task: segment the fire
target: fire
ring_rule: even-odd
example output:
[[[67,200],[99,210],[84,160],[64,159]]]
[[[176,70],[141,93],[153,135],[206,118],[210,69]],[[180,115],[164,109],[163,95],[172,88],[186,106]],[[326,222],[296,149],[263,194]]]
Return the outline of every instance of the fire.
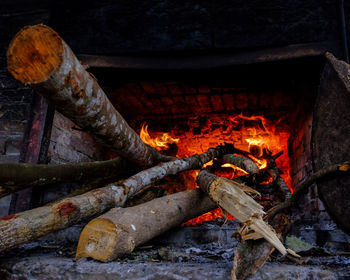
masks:
[[[148,124],[147,126],[145,122],[142,126],[140,133],[140,137],[143,141],[144,142],[152,147],[156,148],[157,150],[161,150],[168,149],[170,144],[179,142],[179,140],[180,139],[171,137],[168,133],[160,133],[160,135],[153,138],[150,135],[148,131]]]
[[[170,133],[153,132],[151,137],[147,125],[143,124],[140,135],[141,139],[146,143],[159,150],[168,149],[170,144],[176,143],[177,147],[177,157],[183,158],[196,154],[203,153],[211,147],[215,147],[219,144],[224,142],[233,143],[236,148],[251,153],[250,158],[257,164],[260,169],[266,167],[267,161],[262,158],[264,148],[266,148],[274,154],[282,151],[284,152],[276,161],[278,167],[282,170],[283,174],[281,175],[290,189],[291,181],[287,142],[290,134],[287,125],[283,125],[283,119],[271,121],[262,116],[246,116],[240,114],[235,116],[219,115],[204,117],[197,117],[189,118],[186,125],[189,129],[185,131],[178,127],[173,127]],[[246,174],[245,171],[229,164],[224,164],[223,173],[217,174],[231,179]],[[187,222],[186,225],[192,225],[197,223],[214,219],[222,216],[220,208]],[[197,187],[195,181],[198,171],[187,171],[184,182],[189,190]]]

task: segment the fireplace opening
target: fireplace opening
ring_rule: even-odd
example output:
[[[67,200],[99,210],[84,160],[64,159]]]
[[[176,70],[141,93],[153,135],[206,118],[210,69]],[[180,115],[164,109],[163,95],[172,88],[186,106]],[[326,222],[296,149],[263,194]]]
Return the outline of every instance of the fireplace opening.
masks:
[[[126,119],[146,143],[173,156],[185,157],[201,153],[220,143],[233,143],[236,148],[246,151],[252,151],[255,147],[261,152],[263,148],[267,148],[274,154],[284,152],[277,160],[277,164],[290,191],[312,172],[311,144],[312,112],[324,59],[317,57],[251,65],[244,65],[211,69],[185,69],[181,71],[120,70],[108,68],[96,68],[91,70],[116,108]],[[199,171],[186,171],[177,179],[181,184],[175,185],[174,189],[167,189],[168,193],[196,188],[195,178]],[[302,214],[305,218],[314,219],[319,213],[318,196],[314,193],[305,203],[308,214]],[[218,208],[211,213],[187,223],[189,225],[223,216]],[[232,178],[244,174],[241,170],[227,168],[227,177]],[[168,136],[166,148],[154,142],[163,136]],[[264,167],[264,161],[259,161],[258,157],[254,159],[260,168]],[[273,199],[266,187],[266,201]]]
[[[291,191],[312,173],[311,137],[314,107],[324,63],[324,57],[313,57],[266,63],[204,69],[189,69],[160,71],[143,69],[133,70],[106,68],[89,68],[115,107],[145,142],[169,155],[183,157],[201,153],[212,147],[225,142],[234,144],[237,149],[252,153],[254,162],[261,168],[265,167],[259,156],[265,148],[273,154],[283,153],[276,161],[282,177]],[[82,267],[94,275],[110,270],[115,274],[117,270],[124,271],[128,267],[127,273],[138,275],[140,271],[159,274],[160,278],[165,275],[178,275],[180,266],[181,275],[203,274],[198,279],[206,279],[210,276],[225,280],[230,273],[232,260],[238,243],[236,236],[240,223],[223,213],[220,209],[216,209],[154,238],[131,253],[109,264],[102,264],[86,259],[77,261],[77,267]],[[350,244],[350,238],[335,226],[327,214],[314,187],[301,199],[297,209],[293,209],[294,223],[289,237],[297,237],[314,246],[323,246],[323,254],[329,250],[339,251]],[[115,154],[99,145],[89,135],[59,113],[55,112],[49,142],[46,163],[53,164],[111,159]],[[47,261],[35,259],[35,254],[47,257],[49,269],[63,262],[72,264],[80,233],[86,222],[49,235],[38,241],[11,251],[13,260],[24,250],[29,256],[26,261],[15,264],[19,268],[38,262],[40,267]],[[332,255],[327,258],[320,256],[315,257],[310,267],[305,266],[301,269],[295,265],[290,273],[292,264],[269,263],[267,269],[288,275],[295,273],[311,275],[329,271],[315,263],[338,265],[337,270],[342,276],[343,269],[349,261],[347,257]],[[198,171],[187,171],[165,180],[162,195],[197,187],[195,181]],[[79,188],[78,184],[65,183],[42,190],[40,197],[40,204],[51,202]],[[265,207],[270,207],[278,198],[267,181],[257,190],[263,195],[257,201]],[[242,170],[225,165],[220,170],[220,176],[231,178],[245,174]],[[157,138],[165,142],[162,148]],[[67,211],[73,209],[67,205]]]

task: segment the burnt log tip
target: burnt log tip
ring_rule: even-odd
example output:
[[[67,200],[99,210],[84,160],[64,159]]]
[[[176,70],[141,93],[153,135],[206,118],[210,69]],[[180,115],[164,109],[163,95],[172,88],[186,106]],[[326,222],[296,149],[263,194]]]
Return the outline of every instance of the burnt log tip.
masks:
[[[7,57],[8,71],[18,80],[24,84],[37,84],[46,80],[61,64],[63,60],[63,41],[57,33],[49,27],[39,23],[38,25],[26,26],[19,31],[12,40],[7,51]]]
[[[204,169],[199,172],[199,173],[196,180],[197,184],[198,185],[199,185],[204,192],[209,193],[209,190],[212,183],[217,177],[217,176],[211,173]]]

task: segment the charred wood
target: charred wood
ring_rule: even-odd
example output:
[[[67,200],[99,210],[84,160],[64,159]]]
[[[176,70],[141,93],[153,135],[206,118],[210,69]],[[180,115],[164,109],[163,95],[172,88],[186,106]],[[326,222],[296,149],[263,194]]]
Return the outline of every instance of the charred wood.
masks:
[[[225,163],[229,163],[238,167],[244,170],[250,174],[256,174],[259,172],[259,168],[258,167],[254,162],[254,161],[247,157],[240,156],[233,154],[227,154],[222,157],[222,161]]]
[[[278,186],[279,190],[283,193],[284,196],[284,200],[286,200],[290,198],[291,197],[291,193],[283,178],[280,175],[280,171],[277,166],[275,161],[276,155],[274,156],[268,155],[270,156],[267,156],[269,162],[267,171],[270,175],[272,178],[274,183]]]

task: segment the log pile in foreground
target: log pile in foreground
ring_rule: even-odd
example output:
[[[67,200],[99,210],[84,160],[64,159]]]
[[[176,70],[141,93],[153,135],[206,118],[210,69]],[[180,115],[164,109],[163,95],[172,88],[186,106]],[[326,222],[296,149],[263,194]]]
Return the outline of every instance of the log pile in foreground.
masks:
[[[242,242],[237,251],[232,278],[243,279],[255,273],[267,260],[274,248],[284,255],[292,252],[285,248],[279,238],[285,234],[287,227],[280,227],[284,216],[280,211],[289,209],[311,183],[331,174],[348,172],[350,168],[349,162],[320,171],[309,178],[291,195],[287,186],[281,176],[275,161],[281,152],[273,156],[267,149],[263,151],[263,156],[268,162],[268,166],[260,171],[250,153],[235,149],[233,144],[221,145],[202,154],[182,159],[177,159],[166,156],[144,143],[113,106],[97,83],[96,79],[85,70],[71,50],[55,31],[45,25],[36,25],[23,28],[11,42],[7,54],[9,72],[19,81],[32,87],[60,112],[93,136],[95,140],[117,152],[122,158],[104,162],[56,166],[17,165],[5,164],[0,167],[0,196],[20,189],[26,186],[36,186],[61,181],[94,181],[120,175],[126,167],[126,160],[133,168],[144,169],[127,179],[74,196],[65,198],[38,208],[0,218],[0,253],[49,233],[75,224],[96,215],[104,214],[91,221],[83,230],[78,246],[77,257],[92,257],[101,261],[109,261],[131,251],[137,246],[167,230],[218,206],[233,215],[243,224],[241,232]],[[204,192],[198,190],[186,191],[160,198],[135,206],[123,209],[128,199],[137,194],[142,196],[138,201],[147,201],[150,197],[143,197],[141,191],[167,176],[176,174],[189,169],[202,169],[197,177],[198,184]],[[274,186],[284,194],[283,202],[272,208],[264,219],[263,207],[251,197],[260,194],[253,188],[268,178],[272,178]],[[213,159],[220,163],[230,163],[246,171],[248,175],[231,180],[216,176],[202,166]],[[273,228],[267,222],[269,217]]]
[[[217,157],[230,152],[232,147],[229,145],[209,149],[206,153],[182,159],[162,163],[149,169],[144,170],[136,174],[125,180],[114,183],[98,189],[95,189],[84,194],[73,197],[48,205],[12,215],[7,216],[0,218],[0,252],[10,249],[24,243],[29,242],[37,238],[54,231],[68,227],[95,215],[100,214],[114,207],[123,207],[127,200],[143,188],[167,176],[176,174],[184,170],[199,169],[204,164]]]

